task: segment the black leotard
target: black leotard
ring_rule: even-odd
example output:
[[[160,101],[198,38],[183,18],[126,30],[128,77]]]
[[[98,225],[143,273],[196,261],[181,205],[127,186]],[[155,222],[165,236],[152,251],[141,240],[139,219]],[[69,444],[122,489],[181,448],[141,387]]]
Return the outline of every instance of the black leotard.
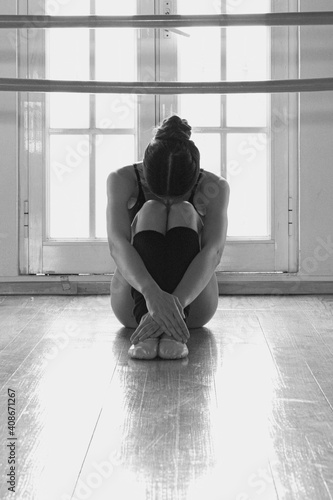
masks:
[[[146,201],[145,195],[142,186],[140,175],[137,166],[137,164],[133,164],[134,169],[137,177],[138,185],[139,193],[138,191],[138,196],[136,202],[133,207],[132,207],[128,209],[130,217],[131,222],[132,222],[136,215],[142,207]],[[200,169],[200,173],[197,180],[195,185],[188,200],[188,202],[192,204],[196,210],[196,208],[194,204],[194,196],[198,185],[201,178],[203,169]]]

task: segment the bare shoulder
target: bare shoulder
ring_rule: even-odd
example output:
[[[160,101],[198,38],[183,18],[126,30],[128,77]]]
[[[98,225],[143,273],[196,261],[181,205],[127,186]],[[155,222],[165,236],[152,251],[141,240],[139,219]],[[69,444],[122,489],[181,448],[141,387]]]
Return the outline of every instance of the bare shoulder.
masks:
[[[107,178],[107,193],[118,199],[128,199],[132,194],[135,190],[136,186],[136,179],[134,170],[133,165],[129,165],[120,168],[110,173]]]
[[[111,172],[110,173],[107,178],[107,184],[114,182],[120,181],[127,182],[125,181],[130,182],[135,179],[134,175],[134,170],[133,165],[128,165]]]
[[[202,174],[202,180],[199,184],[206,185],[209,183],[214,183],[217,185],[226,189],[230,186],[229,185],[227,181],[224,177],[217,175],[214,173],[203,169]]]
[[[216,208],[223,209],[228,207],[230,189],[229,184],[225,178],[217,175],[211,172],[205,170],[202,174],[202,178],[199,184],[196,199],[197,197],[196,203],[202,207],[207,214],[208,209],[215,210]]]

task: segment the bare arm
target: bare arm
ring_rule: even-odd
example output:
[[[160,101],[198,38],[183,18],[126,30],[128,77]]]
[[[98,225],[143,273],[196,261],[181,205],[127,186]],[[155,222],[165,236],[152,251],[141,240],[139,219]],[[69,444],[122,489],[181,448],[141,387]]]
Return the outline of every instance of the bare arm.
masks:
[[[126,167],[109,175],[107,182],[108,203],[107,208],[107,225],[108,241],[111,255],[124,279],[144,296],[149,314],[159,326],[179,340],[185,340],[190,336],[183,318],[183,309],[177,297],[162,291],[147,270],[140,256],[131,243],[131,228],[126,201],[132,196],[133,184]]]
[[[130,285],[144,295],[149,288],[153,289],[157,285],[147,270],[141,258],[135,249],[131,244],[131,228],[127,206],[127,200],[131,197],[133,186],[130,185],[130,181],[126,178],[124,173],[117,171],[109,175],[107,182],[107,193],[108,197],[107,214],[107,227],[108,241],[111,255],[115,262],[121,274]]]
[[[230,191],[228,183],[223,179],[219,179],[215,181],[218,187],[218,191],[216,196],[208,201],[206,207],[207,212],[204,226],[202,231],[201,244],[201,250],[195,257],[186,271],[181,281],[176,288],[173,293],[180,301],[183,307],[189,305],[203,290],[207,285],[212,277],[215,270],[221,259],[226,239],[227,229],[227,211]]]

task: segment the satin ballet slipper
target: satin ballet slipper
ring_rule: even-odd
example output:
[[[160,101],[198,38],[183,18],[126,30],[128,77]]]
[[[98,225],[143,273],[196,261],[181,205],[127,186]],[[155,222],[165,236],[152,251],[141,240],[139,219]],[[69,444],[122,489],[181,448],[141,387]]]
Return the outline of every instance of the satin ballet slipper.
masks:
[[[165,336],[161,338],[158,347],[158,354],[160,358],[165,359],[178,359],[185,358],[189,352],[186,344],[175,340]]]
[[[128,353],[131,358],[138,359],[148,360],[153,359],[157,357],[159,340],[158,338],[150,338],[132,345],[129,350]]]

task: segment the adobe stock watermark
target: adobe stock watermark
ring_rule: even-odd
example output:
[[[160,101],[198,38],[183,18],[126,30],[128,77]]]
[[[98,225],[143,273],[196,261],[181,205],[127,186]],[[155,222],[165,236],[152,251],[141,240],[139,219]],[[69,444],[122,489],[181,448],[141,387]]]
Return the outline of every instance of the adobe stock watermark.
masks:
[[[72,173],[82,165],[83,161],[90,156],[91,150],[91,139],[88,137],[79,140],[74,147],[70,145],[66,145],[64,160],[62,161],[53,160],[51,163],[51,169],[60,183],[64,181],[65,176]],[[113,128],[114,122],[108,118],[104,118],[98,123],[98,128],[103,129]],[[95,136],[95,145],[96,149],[102,145],[105,139],[105,135],[102,133]]]
[[[119,115],[119,118],[124,120],[128,118],[136,109],[138,105],[138,95],[142,95],[146,93],[147,87],[143,86],[132,90],[132,92],[124,94],[120,94],[111,106],[110,111],[114,112]],[[156,77],[154,68],[147,64],[142,72],[140,79],[140,83],[154,83]]]
[[[296,116],[294,113],[290,112],[285,107],[281,110],[275,108],[272,111],[271,127],[269,135],[264,133],[249,134],[247,138],[239,143],[237,151],[240,156],[244,157],[244,162],[232,159],[228,161],[227,168],[228,176],[237,176],[241,174],[245,167],[245,162],[250,163],[254,162],[259,154],[265,151],[272,142],[274,137],[282,132],[289,126],[290,122],[295,120]]]
[[[263,495],[266,495],[271,488],[275,490],[274,483],[270,467],[260,467],[253,473],[248,477],[246,488],[235,496],[233,500],[252,500],[256,498],[267,498]],[[270,464],[273,467],[278,464],[278,462]]]
[[[61,496],[61,500],[88,500],[94,493],[97,490],[112,476],[116,468],[122,466],[124,462],[121,458],[119,451],[112,451],[105,461],[97,462],[93,461],[91,465],[94,470],[86,475],[83,479],[79,479],[75,489],[75,495],[73,495],[66,493]]]
[[[77,323],[73,322],[68,322],[63,331],[57,333],[52,339],[52,344],[43,355],[43,359],[44,365],[53,360],[58,356],[60,352],[64,350],[69,344],[72,338],[76,338],[79,332],[79,327]]]
[[[64,177],[72,173],[81,166],[84,160],[90,156],[91,150],[91,139],[88,137],[79,140],[74,147],[70,145],[66,145],[64,160],[62,161],[53,160],[51,163],[51,169],[60,183],[64,182]],[[98,128],[104,129],[113,128],[114,122],[108,118],[104,118],[98,123]],[[105,139],[105,135],[102,133],[95,136],[95,145],[96,149],[102,145]]]
[[[31,16],[31,21],[27,22],[20,30],[11,30],[8,35],[9,41],[13,49],[17,49],[17,42],[22,43],[33,40],[37,36],[36,25],[36,16]],[[71,3],[73,0],[40,0],[36,6],[34,10],[46,15],[55,16],[61,14],[61,8]]]
[[[135,89],[130,93],[126,94],[122,94],[114,99],[109,109],[110,117],[106,117],[100,120],[97,127],[102,133],[95,135],[95,146],[97,150],[104,142],[106,134],[103,134],[103,129],[110,129],[116,126],[115,116],[117,116],[117,121],[123,121],[127,120],[137,107],[137,95],[146,93],[144,85],[142,88]],[[55,160],[51,162],[51,169],[59,182],[63,182],[65,176],[74,172],[91,153],[91,139],[87,136],[78,141],[75,147],[68,145],[66,146],[64,160],[60,161]],[[147,66],[142,78],[144,82],[154,81],[154,73],[153,68]]]
[[[333,254],[333,245],[332,236],[328,235],[326,238],[326,242],[322,237],[317,237],[315,241],[319,244],[315,248],[313,252],[313,256],[307,257],[303,259],[302,264],[302,268],[306,273],[311,274],[315,273],[318,269],[320,262],[326,262]]]
[[[51,169],[54,174],[59,182],[63,182],[65,175],[71,173],[81,165],[85,158],[89,157],[91,150],[91,144],[89,136],[88,138],[83,138],[77,142],[75,147],[67,145],[66,148],[64,161],[60,162],[60,161],[55,160],[51,162]],[[99,128],[108,128],[112,127],[113,122],[108,119],[103,119],[99,124]],[[104,139],[104,135],[97,135],[95,141],[96,148],[98,147],[103,143]]]
[[[316,237],[316,241],[318,244],[313,251],[312,255],[306,257],[302,259],[300,264],[299,273],[293,278],[292,285],[289,291],[296,294],[300,287],[302,282],[308,277],[312,275],[317,272],[320,266],[320,263],[326,262],[329,259],[333,257],[333,241],[331,235],[327,235],[326,238],[319,236]],[[275,295],[284,293],[284,289],[277,286],[271,290],[271,294],[275,294]],[[282,282],[290,282],[289,276],[282,275]],[[299,274],[303,272],[305,274]]]
[[[259,465],[256,469],[252,468],[253,472],[246,475],[246,470],[236,478],[234,482],[226,480],[227,488],[225,491],[222,484],[222,491],[219,491],[219,484],[221,481],[220,467],[218,467],[206,476],[191,484],[189,491],[189,498],[196,500],[206,497],[212,500],[267,500],[274,497],[275,489],[274,480],[272,474],[272,470],[279,466],[279,462],[275,459],[274,462],[268,461],[261,466]]]

